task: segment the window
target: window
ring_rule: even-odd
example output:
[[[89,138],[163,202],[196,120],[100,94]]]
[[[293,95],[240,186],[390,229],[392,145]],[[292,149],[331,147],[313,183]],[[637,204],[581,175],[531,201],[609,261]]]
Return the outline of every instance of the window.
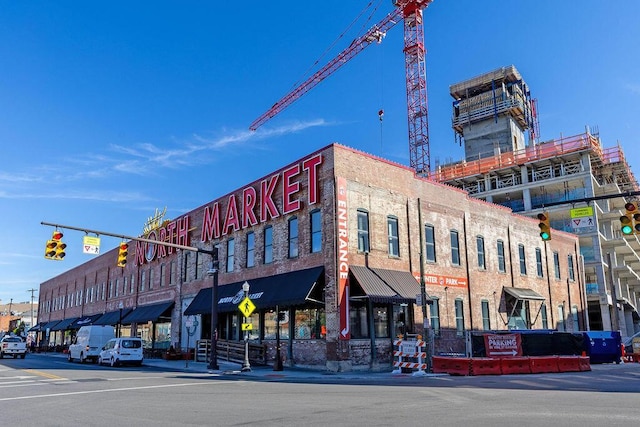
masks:
[[[518,245],[519,255],[520,271],[521,275],[527,275],[526,266],[525,250],[524,245],[520,244]]]
[[[497,250],[498,268],[499,272],[503,273],[506,272],[506,268],[504,250],[504,243],[502,240],[498,240],[497,243]]]
[[[153,289],[154,283],[154,270],[151,268],[149,271],[149,281],[148,288],[149,290]]]
[[[113,298],[113,281],[109,281],[109,288],[108,286],[109,292],[109,297],[110,299]]]
[[[204,276],[205,260],[203,254],[197,251],[196,256],[196,266],[195,279],[202,279]]]
[[[253,267],[255,264],[255,236],[254,232],[247,233],[246,254],[246,267]]]
[[[298,257],[298,222],[297,217],[293,217],[288,220],[288,239],[289,243],[288,258],[294,258]]]
[[[369,244],[369,229],[368,212],[361,210],[357,210],[357,219],[358,241],[358,252],[369,252],[370,247]]]
[[[352,304],[350,304],[350,324],[349,322],[351,338],[356,339],[369,338],[369,328],[367,318],[367,308],[365,303],[359,302],[355,302]]]
[[[146,273],[147,272],[143,271],[141,273],[140,287],[139,291],[141,292],[145,291],[145,285]]]
[[[489,303],[487,300],[482,300],[481,303],[482,319],[483,325],[483,329],[486,330],[490,330],[491,328],[490,322]]]
[[[171,285],[175,283],[175,262],[173,261],[170,262],[169,271],[169,285]]]
[[[390,337],[389,329],[389,325],[388,310],[387,306],[379,305],[374,305],[373,310],[374,332],[376,337],[381,338],[386,338]]]
[[[536,263],[537,277],[544,277],[543,271],[543,267],[541,249],[539,248],[535,248]]]
[[[227,250],[226,267],[226,271],[231,273],[234,269],[234,264],[235,244],[235,240],[231,237],[227,242]]]
[[[183,282],[187,282],[188,280],[188,270],[191,254],[189,251],[184,251],[184,256],[183,269],[182,276]]]
[[[310,222],[311,230],[310,228],[311,240],[311,248],[310,246],[311,253],[316,253],[322,251],[322,233],[321,214],[320,210],[313,210],[310,215]]]
[[[398,219],[391,216],[387,218],[388,234],[388,253],[392,256],[399,257],[399,250]]]
[[[554,271],[555,279],[560,280],[561,276],[560,275],[560,265],[559,256],[558,252],[553,252],[554,266]]]
[[[119,279],[116,279],[115,284],[115,297],[118,297],[119,295],[119,288],[120,282],[119,284]]]
[[[477,236],[476,240],[477,246],[477,248],[478,268],[482,270],[486,270],[485,252],[484,243],[484,238],[481,236]]]
[[[128,279],[129,278],[125,277],[123,279],[123,295],[126,295],[127,290],[128,286]]]
[[[165,264],[161,264],[160,269],[160,287],[161,287],[165,286],[166,278],[166,268]]]
[[[575,280],[574,266],[573,257],[572,255],[568,255],[568,272],[570,282]]]
[[[542,328],[545,329],[549,329],[548,321],[547,308],[546,304],[542,302],[541,306],[541,310]]]
[[[412,316],[408,311],[408,304],[396,304],[392,306],[393,332],[393,336],[405,335],[408,331],[409,332],[413,330],[412,320]]]
[[[435,234],[434,226],[430,225],[425,225],[425,246],[426,262],[436,262]]]
[[[135,291],[135,274],[133,274],[131,275],[130,284],[130,294],[133,294]]]
[[[264,264],[268,264],[273,262],[273,231],[272,226],[267,226],[264,230]]]
[[[452,264],[458,266],[460,265],[459,241],[458,231],[451,230],[450,234],[451,248]]]
[[[464,317],[463,300],[460,298],[456,298],[455,303],[455,311],[456,331],[456,335],[461,337],[464,333]]]
[[[557,306],[558,312],[557,330],[561,332],[567,331],[566,330],[565,326],[564,311],[564,306],[562,305]]]
[[[573,331],[578,331],[580,330],[579,325],[578,311],[578,307],[574,304],[571,308],[571,312],[573,323]]]
[[[278,321],[278,315],[275,310],[270,310],[264,314],[264,339],[275,339],[277,330],[279,329],[279,338],[284,340],[289,339],[289,322],[290,314],[289,310],[279,310],[280,317],[280,321]],[[254,314],[251,316],[255,316],[255,312]]]
[[[326,321],[324,309],[318,308],[308,308],[306,309],[299,309],[295,310],[294,339],[323,339],[326,335]]]

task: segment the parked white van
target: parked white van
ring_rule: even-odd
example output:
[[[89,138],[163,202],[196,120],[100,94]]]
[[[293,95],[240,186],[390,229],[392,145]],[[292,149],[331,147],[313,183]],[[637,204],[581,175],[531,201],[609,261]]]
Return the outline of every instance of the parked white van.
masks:
[[[68,359],[70,362],[76,359],[83,363],[87,360],[96,362],[103,347],[109,340],[115,336],[114,327],[109,325],[92,325],[88,326],[82,326],[77,333],[74,343],[68,347]]]
[[[143,352],[142,339],[135,337],[124,337],[120,338],[114,338],[109,340],[102,349],[99,356],[98,361],[99,364],[108,364],[113,367],[122,364],[133,364],[141,366],[143,362]]]

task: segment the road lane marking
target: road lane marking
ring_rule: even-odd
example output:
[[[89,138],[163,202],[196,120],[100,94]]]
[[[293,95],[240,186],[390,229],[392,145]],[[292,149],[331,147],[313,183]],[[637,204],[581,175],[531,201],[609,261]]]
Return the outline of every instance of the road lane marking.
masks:
[[[54,397],[69,396],[89,394],[114,392],[129,391],[149,389],[154,389],[176,387],[185,387],[192,386],[211,385],[210,381],[205,383],[190,383],[170,384],[150,386],[120,388],[105,390],[93,390],[73,392],[57,393],[14,397],[0,398],[0,402],[33,399],[40,399],[50,397]],[[221,384],[225,382],[216,382],[216,384]]]
[[[69,380],[66,378],[44,372],[32,369],[24,369],[23,371],[28,373],[32,373],[36,375],[45,377],[50,379],[59,380]]]

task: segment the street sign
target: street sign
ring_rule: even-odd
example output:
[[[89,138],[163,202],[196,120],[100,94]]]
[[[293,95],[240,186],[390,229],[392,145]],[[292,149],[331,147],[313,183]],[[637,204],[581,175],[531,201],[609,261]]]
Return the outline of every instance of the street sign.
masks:
[[[484,334],[485,348],[486,357],[503,356],[522,356],[521,335],[517,333],[512,334]]]
[[[250,331],[254,328],[252,328],[252,323],[242,323],[242,331]]]
[[[590,207],[577,208],[571,209],[570,212],[571,218],[592,217],[594,213],[593,211],[593,207],[589,206]]]
[[[571,225],[573,229],[592,227],[596,226],[595,225],[594,217],[590,216],[588,217],[584,217],[572,218],[571,221]]]
[[[251,300],[247,297],[245,297],[240,303],[238,306],[239,309],[245,317],[249,317],[252,314],[256,307]]]
[[[88,236],[85,235],[83,238],[83,253],[87,254],[98,255],[100,247],[100,237]]]

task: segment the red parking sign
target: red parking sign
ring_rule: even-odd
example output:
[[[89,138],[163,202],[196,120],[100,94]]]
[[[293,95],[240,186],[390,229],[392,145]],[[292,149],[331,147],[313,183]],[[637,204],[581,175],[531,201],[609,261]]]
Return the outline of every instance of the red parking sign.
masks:
[[[517,333],[511,334],[484,334],[485,350],[487,357],[522,356],[521,334]]]

